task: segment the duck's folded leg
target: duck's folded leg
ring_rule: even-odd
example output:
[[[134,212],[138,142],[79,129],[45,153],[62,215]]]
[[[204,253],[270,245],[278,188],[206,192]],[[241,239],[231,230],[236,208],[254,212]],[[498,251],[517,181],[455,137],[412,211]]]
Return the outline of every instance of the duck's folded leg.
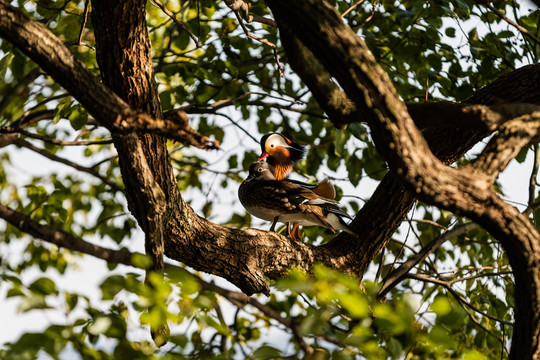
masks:
[[[293,225],[289,235],[290,235],[291,238],[298,241],[301,241],[301,238],[299,232],[299,226],[297,223],[293,223]]]
[[[274,219],[272,224],[269,230],[270,231],[275,232],[275,227],[279,219],[279,216],[276,216]]]

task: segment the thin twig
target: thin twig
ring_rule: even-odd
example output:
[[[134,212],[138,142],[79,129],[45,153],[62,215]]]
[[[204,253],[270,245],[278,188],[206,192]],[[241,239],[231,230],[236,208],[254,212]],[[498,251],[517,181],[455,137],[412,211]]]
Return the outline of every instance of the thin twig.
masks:
[[[193,277],[199,282],[202,287],[202,289],[215,292],[219,294],[235,305],[240,308],[244,307],[248,303],[260,311],[265,315],[277,321],[291,330],[296,340],[305,353],[309,354],[313,352],[313,348],[308,344],[305,341],[300,333],[298,326],[292,319],[286,318],[268,306],[259,302],[257,299],[250,297],[241,292],[231,291],[220,287],[210,282],[204,280],[197,276],[192,274]]]
[[[264,38],[261,38],[254,34],[249,31],[245,25],[243,20],[241,16],[236,12],[234,12],[235,15],[242,29],[247,36],[268,46],[275,50],[276,46],[276,45]]]
[[[111,144],[113,140],[105,140],[83,141],[66,141],[54,139],[39,135],[28,132],[22,129],[9,126],[0,127],[0,133],[18,133],[25,136],[39,140],[56,145],[65,146],[71,146],[94,145],[98,145]]]
[[[40,68],[36,67],[31,71],[22,79],[17,83],[12,86],[8,86],[4,89],[2,96],[0,100],[0,115],[2,115],[12,101],[25,91],[42,73]]]
[[[379,264],[375,277],[375,282],[378,282],[382,272],[383,264],[384,266],[385,253],[386,247],[383,247],[381,251],[381,255]]]
[[[23,117],[28,115],[29,114],[33,111],[48,103],[49,102],[61,99],[67,97],[68,97],[72,96],[68,93],[62,93],[64,94],[60,94],[53,96],[49,97],[39,102],[24,112]],[[15,122],[14,124],[11,124],[14,126]]]
[[[365,26],[373,17],[375,13],[376,9],[376,2],[377,1],[373,0],[372,5],[372,10],[370,15],[361,23],[356,25],[357,26],[352,27],[353,30],[356,31],[361,28]]]
[[[224,0],[225,4],[232,10],[235,12],[240,12],[242,17],[249,23],[253,22],[257,22],[274,27],[277,27],[277,23],[274,20],[253,14],[249,14],[249,5],[241,0]]]
[[[122,192],[123,190],[120,186],[106,177],[101,175],[95,168],[94,166],[90,167],[85,167],[66,159],[62,158],[43,149],[38,148],[29,142],[23,139],[19,139],[14,140],[14,145],[28,149],[37,153],[53,161],[58,162],[71,167],[79,171],[87,173],[92,175],[97,178],[117,192]]]
[[[491,331],[486,327],[479,322],[467,309],[465,309],[466,313],[473,323],[492,336],[500,342],[501,342],[502,349],[503,347],[505,353],[508,354],[508,350],[506,349],[504,341],[504,337],[502,338],[501,338]],[[506,328],[502,325],[503,332],[504,334],[504,330]],[[503,355],[503,353],[502,352],[501,355],[501,359]]]
[[[90,243],[78,237],[63,231],[54,229],[48,226],[43,225],[33,220],[28,216],[19,212],[15,211],[0,203],[0,217],[8,222],[23,232],[27,233],[37,238],[67,249],[80,252],[85,253],[112,263],[119,263],[127,265],[132,265],[132,257],[135,253],[124,250],[114,250]]]
[[[187,26],[177,19],[177,17],[158,0],[151,0],[151,3],[155,4],[158,7],[177,24],[182,30],[186,31],[186,32],[195,43],[197,48],[201,48],[201,44],[197,38],[187,27]]]
[[[502,19],[522,33],[528,36],[528,37],[539,45],[540,45],[540,39],[535,36],[528,31],[527,29],[510,19],[504,14],[498,10],[493,7],[489,2],[486,1],[481,3]]]
[[[492,315],[486,313],[470,303],[461,295],[451,287],[449,283],[441,280],[435,279],[423,274],[407,274],[407,277],[413,279],[421,281],[428,282],[443,286],[446,289],[463,305],[464,305],[483,316],[500,323],[506,325],[511,326],[515,325],[511,322],[506,320],[500,319]]]
[[[444,226],[432,220],[422,219],[416,219],[408,218],[410,219],[406,219],[406,221],[411,222],[422,223],[431,225],[442,229],[447,230],[447,227]]]
[[[84,10],[83,15],[83,21],[79,32],[78,39],[78,43],[79,45],[82,44],[82,40],[83,32],[85,28],[87,22],[87,18],[89,10],[89,0],[85,0]]]
[[[448,284],[451,285],[455,283],[469,280],[473,280],[478,278],[496,276],[509,275],[513,273],[510,271],[502,271],[500,272],[494,272],[480,273],[473,275],[462,277],[458,277],[447,281]],[[448,277],[440,276],[439,278],[443,279],[446,278],[450,278]]]
[[[395,256],[394,260],[390,268],[390,271],[392,271],[397,262],[398,259],[401,255],[409,237],[412,227],[412,224],[409,223],[409,227],[408,227],[406,235],[403,243],[401,247],[397,256]],[[411,217],[414,216],[415,207],[413,206],[412,210],[412,214]]]
[[[242,94],[233,98],[225,99],[216,101],[211,104],[195,104],[180,108],[185,111],[193,107],[207,107],[215,109],[219,109],[228,105],[232,105],[234,101],[239,100],[252,95],[257,95],[263,97],[267,97],[276,99],[288,102],[292,104],[302,104],[302,102],[295,100],[288,100],[281,97],[276,96],[266,93],[260,92],[250,91]]]
[[[537,179],[538,172],[540,165],[540,148],[537,143],[534,146],[534,157],[533,168],[530,176],[529,183],[529,196],[527,208],[528,209],[533,207],[535,202],[535,191],[537,184],[538,186]]]
[[[365,0],[360,0],[358,1],[353,5],[348,8],[345,12],[342,13],[340,17],[343,18],[345,16],[351,11],[363,2]]]
[[[479,227],[476,223],[472,222],[460,225],[448,231],[443,232],[437,239],[433,241],[423,248],[419,253],[412,256],[405,262],[386,277],[380,290],[377,298],[382,298],[394,287],[398,284],[411,269],[426,258],[431,253],[442,245],[446,241],[455,237],[463,234]]]
[[[217,115],[224,117],[228,120],[235,126],[239,129],[256,143],[258,144],[259,142],[260,141],[256,138],[249,132],[241,126],[229,116],[223,113],[218,113],[220,112],[214,114]]]
[[[240,25],[244,32],[247,36],[268,46],[273,49],[275,59],[280,77],[284,77],[283,71],[283,67],[280,62],[279,59],[277,52],[277,48],[275,44],[264,38],[261,38],[250,32],[245,25],[242,18],[239,14],[239,13],[235,11],[234,13]]]
[[[291,319],[283,317],[279,313],[268,306],[261,303],[255,298],[250,298],[248,303],[258,309],[266,315],[276,320],[287,327],[292,331],[293,335],[300,346],[306,354],[311,354],[314,350],[310,345],[306,343],[301,334],[298,325]]]

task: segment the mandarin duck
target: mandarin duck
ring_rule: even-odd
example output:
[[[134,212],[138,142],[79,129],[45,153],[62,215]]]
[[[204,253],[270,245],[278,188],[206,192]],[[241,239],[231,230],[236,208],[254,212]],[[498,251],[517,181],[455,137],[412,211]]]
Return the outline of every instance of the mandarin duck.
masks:
[[[293,169],[293,164],[302,159],[306,153],[306,147],[293,142],[280,133],[275,132],[266,134],[261,138],[260,143],[262,152],[258,160],[260,161],[264,159],[274,168],[275,180],[281,180],[286,179]],[[308,188],[318,195],[328,199],[335,199],[335,189],[328,179],[325,179],[317,184],[309,184],[295,180],[289,180],[300,186]]]
[[[305,147],[293,142],[282,134],[275,132],[266,134],[261,138],[260,143],[262,152],[258,160],[265,160],[273,167],[276,180],[282,180],[286,179],[293,169],[293,164],[297,161],[302,159],[305,155],[306,151]],[[333,185],[326,179],[317,184],[309,184],[295,180],[288,180],[298,185],[310,189],[317,195],[331,200],[335,199],[336,194]],[[293,238],[300,240],[298,224],[294,223],[291,232]],[[287,232],[290,225],[287,223]]]
[[[353,234],[352,230],[348,227],[343,218],[352,218],[341,209],[336,201],[319,196],[311,190],[288,180],[276,180],[273,167],[267,162],[257,161],[250,165],[248,177],[241,184],[238,191],[240,201],[249,213],[259,218],[273,222],[270,231],[274,231],[276,222],[290,222],[305,226],[311,226],[315,225],[325,227],[335,233],[338,229]]]

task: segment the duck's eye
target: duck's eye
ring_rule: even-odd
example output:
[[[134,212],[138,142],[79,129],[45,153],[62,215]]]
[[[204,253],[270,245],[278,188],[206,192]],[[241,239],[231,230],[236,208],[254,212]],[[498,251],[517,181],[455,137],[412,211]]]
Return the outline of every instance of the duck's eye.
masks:
[[[276,146],[273,144],[271,144],[270,147],[273,148]]]
[[[262,168],[258,168],[258,172],[261,172],[265,169]]]

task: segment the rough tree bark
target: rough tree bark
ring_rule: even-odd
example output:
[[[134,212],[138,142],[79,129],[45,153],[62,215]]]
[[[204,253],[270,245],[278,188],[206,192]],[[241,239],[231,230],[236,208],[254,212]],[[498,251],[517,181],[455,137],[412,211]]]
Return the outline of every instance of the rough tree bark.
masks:
[[[301,4],[280,0],[267,0],[277,23],[287,28],[286,33],[294,33],[336,79],[347,95],[365,115],[376,145],[388,163],[393,174],[403,181],[406,187],[424,201],[469,217],[480,224],[501,242],[508,255],[516,281],[515,325],[510,359],[540,359],[540,235],[529,219],[501,199],[492,189],[493,181],[522,147],[539,135],[540,113],[536,112],[528,117],[516,119],[518,123],[515,129],[509,124],[491,141],[475,163],[458,170],[448,167],[437,159],[411,119],[404,103],[400,100],[387,75],[377,63],[365,45],[350,28],[343,24],[336,11],[320,1],[308,0]],[[503,152],[500,144],[506,145]]]
[[[469,100],[470,104],[500,104],[495,107],[472,107],[464,109],[463,105],[443,104],[444,108],[468,115],[468,121],[459,129],[431,122],[430,118],[437,105],[408,107],[416,123],[435,127],[424,132],[425,141],[418,133],[404,106],[397,98],[387,77],[373,62],[363,44],[344,26],[335,13],[314,0],[302,2],[266,1],[274,13],[293,65],[302,58],[302,52],[311,52],[320,62],[300,73],[334,123],[339,126],[355,121],[367,121],[376,133],[376,144],[391,165],[392,172],[383,180],[370,200],[357,216],[353,224],[357,236],[341,235],[327,245],[318,247],[299,243],[274,233],[252,229],[230,229],[210,222],[198,216],[182,198],[176,185],[166,150],[164,137],[128,131],[142,127],[118,127],[120,123],[132,124],[130,117],[144,117],[143,112],[150,113],[144,123],[151,126],[159,124],[161,114],[152,72],[149,41],[145,23],[144,1],[126,0],[113,3],[95,0],[93,16],[101,75],[106,87],[99,83],[53,34],[11,6],[0,0],[0,35],[22,50],[74,96],[100,123],[111,131],[118,151],[130,209],[146,234],[147,252],[153,255],[157,270],[162,267],[161,258],[163,251],[169,257],[201,270],[224,277],[249,294],[269,291],[266,278],[280,278],[292,265],[308,269],[317,262],[360,276],[368,264],[387,242],[417,197],[475,219],[498,238],[509,253],[521,297],[516,297],[516,329],[512,349],[512,359],[524,359],[538,356],[538,305],[540,282],[538,271],[538,235],[528,220],[489,191],[486,173],[497,173],[502,168],[487,169],[484,162],[458,173],[445,167],[499,125],[521,115],[538,111],[536,107],[501,106],[500,102],[540,104],[540,65],[526,67],[496,81]],[[20,215],[2,206],[0,216],[17,225]],[[338,79],[346,94],[330,84],[330,75]],[[35,228],[26,228],[47,241],[46,231]],[[367,68],[379,76],[364,83]],[[441,172],[441,179],[432,179],[429,175],[435,169]],[[455,179],[469,179],[473,186],[468,188]],[[527,136],[532,139],[538,126],[532,126]],[[302,51],[296,57],[290,49],[296,46]],[[515,150],[498,160],[503,164]],[[517,126],[520,132],[524,127],[521,119]],[[322,77],[310,80],[318,71]],[[508,137],[516,133],[510,128]]]

